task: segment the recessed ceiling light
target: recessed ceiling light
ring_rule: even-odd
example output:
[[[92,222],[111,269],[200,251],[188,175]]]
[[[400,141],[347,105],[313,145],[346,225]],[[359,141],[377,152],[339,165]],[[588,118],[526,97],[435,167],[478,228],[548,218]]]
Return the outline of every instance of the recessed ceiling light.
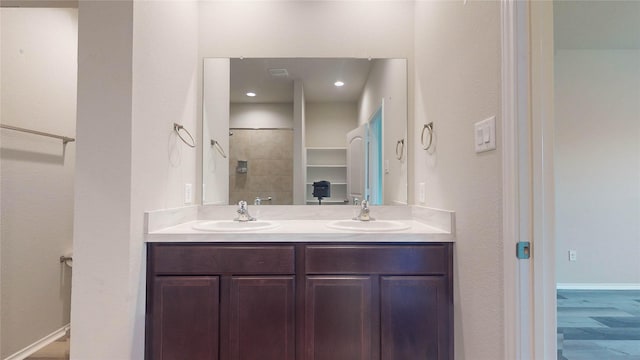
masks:
[[[255,97],[256,95],[256,93],[252,92],[248,92],[247,91],[246,96],[251,97]]]
[[[340,81],[337,81],[333,84],[337,87],[340,87],[344,86],[344,82]]]

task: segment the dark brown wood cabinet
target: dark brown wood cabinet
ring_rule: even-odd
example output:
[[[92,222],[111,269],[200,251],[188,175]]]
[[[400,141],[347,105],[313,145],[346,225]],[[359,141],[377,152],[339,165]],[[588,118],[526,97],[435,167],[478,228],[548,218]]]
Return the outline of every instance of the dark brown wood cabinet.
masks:
[[[347,276],[337,277],[309,276],[306,280],[305,313],[306,331],[305,343],[306,359],[321,360],[371,360],[371,336],[372,328],[371,319],[373,312],[372,308],[371,277],[367,276]]]
[[[193,277],[170,277],[155,277],[152,297],[154,306],[151,324],[152,332],[152,344],[163,344],[152,349],[153,359],[218,359],[219,305],[219,278],[207,276]]]
[[[206,244],[150,243],[148,247],[147,316],[147,359],[162,360],[179,359],[268,360],[453,360],[452,243],[406,244],[288,244]]]
[[[229,359],[236,360],[254,360],[269,359],[294,360],[295,345],[294,340],[295,327],[294,316],[295,303],[294,292],[294,276],[283,277],[261,276],[259,277],[235,277],[231,278],[230,318],[229,333],[230,354]]]
[[[249,360],[294,360],[295,342],[295,285],[294,246],[249,246],[194,244],[163,244],[149,244],[148,250],[147,311],[147,341],[146,358],[157,360],[198,360],[220,359]]]
[[[449,297],[445,278],[438,276],[390,276],[381,278],[381,322],[381,360],[402,359],[452,359],[449,350],[450,335],[449,330]]]

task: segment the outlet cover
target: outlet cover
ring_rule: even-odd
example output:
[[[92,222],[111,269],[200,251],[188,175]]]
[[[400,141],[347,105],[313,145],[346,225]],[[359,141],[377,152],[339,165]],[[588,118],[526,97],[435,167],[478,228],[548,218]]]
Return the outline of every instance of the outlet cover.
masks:
[[[569,261],[577,261],[577,251],[573,250],[569,250],[568,255],[569,253]]]
[[[192,184],[186,183],[184,189],[184,203],[187,204],[191,204],[192,202],[193,197],[192,190]]]
[[[425,193],[426,191],[424,182],[420,182],[422,183],[419,183],[419,202],[424,204],[426,195]]]

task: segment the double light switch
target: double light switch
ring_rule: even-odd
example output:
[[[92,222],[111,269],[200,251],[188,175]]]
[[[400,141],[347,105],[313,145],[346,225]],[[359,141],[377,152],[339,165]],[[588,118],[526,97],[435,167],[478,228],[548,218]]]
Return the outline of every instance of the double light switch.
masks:
[[[496,145],[495,116],[475,123],[474,127],[475,135],[475,152],[478,153],[496,149]]]

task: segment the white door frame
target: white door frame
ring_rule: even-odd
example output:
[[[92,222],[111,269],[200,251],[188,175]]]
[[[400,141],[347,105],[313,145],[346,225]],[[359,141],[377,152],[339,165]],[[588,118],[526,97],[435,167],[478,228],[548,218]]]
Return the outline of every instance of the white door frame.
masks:
[[[501,0],[502,28],[502,67],[503,213],[504,314],[504,359],[557,359],[556,312],[553,165],[553,3],[545,1],[535,1]],[[518,241],[531,241],[531,260],[516,260],[515,248]]]

